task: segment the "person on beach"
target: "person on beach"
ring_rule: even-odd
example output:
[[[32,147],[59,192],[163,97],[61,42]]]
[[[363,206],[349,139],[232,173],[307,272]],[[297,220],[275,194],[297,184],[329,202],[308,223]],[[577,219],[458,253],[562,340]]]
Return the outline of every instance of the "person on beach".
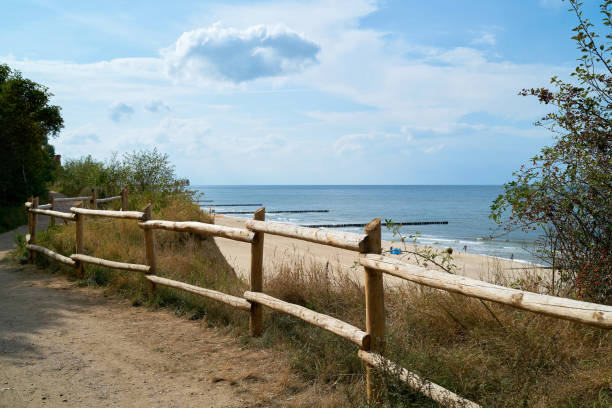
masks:
[[[463,250],[464,248],[464,252],[467,252],[467,245],[464,245]]]

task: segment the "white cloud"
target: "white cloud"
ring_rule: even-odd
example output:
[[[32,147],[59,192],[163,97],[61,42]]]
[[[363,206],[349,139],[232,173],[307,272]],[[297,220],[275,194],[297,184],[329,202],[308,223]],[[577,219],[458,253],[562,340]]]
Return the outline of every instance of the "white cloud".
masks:
[[[161,100],[157,99],[149,102],[145,105],[145,110],[150,111],[148,112],[156,113],[166,111],[170,111],[170,107],[167,105]]]
[[[232,105],[226,104],[210,104],[206,105],[206,107],[212,110],[221,111],[228,111],[232,109],[233,107]]]
[[[187,155],[197,155],[204,151],[211,151],[214,147],[214,141],[211,137],[212,131],[210,125],[206,119],[198,118],[191,119],[171,118],[165,118],[151,130],[144,128],[141,132],[141,143],[151,143],[154,145],[162,145],[165,149],[171,148]]]
[[[333,145],[335,153],[339,155],[347,153],[356,153],[360,155],[366,150],[370,152],[377,151],[385,151],[390,152],[403,149],[411,142],[412,136],[403,129],[401,133],[380,133],[374,132],[350,134],[342,136],[336,140]]]
[[[134,109],[132,107],[121,102],[119,102],[112,105],[109,109],[109,115],[113,121],[118,122],[127,117],[129,117],[134,113]]]
[[[93,144],[100,143],[100,139],[94,126],[90,124],[85,124],[87,125],[80,126],[70,131],[62,133],[60,137],[60,141],[65,144],[72,145],[76,145]]]
[[[445,50],[436,54],[432,55],[428,58],[428,62],[441,62],[455,67],[468,66],[476,66],[486,64],[487,60],[484,54],[480,51],[473,48],[465,47],[456,47],[451,49]]]
[[[186,118],[166,117],[153,126],[146,126],[137,130],[127,132],[125,139],[144,146],[157,147],[165,151],[173,150],[187,157],[198,157],[204,160],[210,160],[214,161],[231,156],[240,157],[246,156],[253,157],[259,154],[279,154],[286,149],[288,141],[282,134],[268,134],[261,136],[246,136],[230,134],[220,135],[220,131],[214,131],[210,124],[208,119],[200,117]]]
[[[539,0],[538,3],[543,7],[558,9],[562,8],[564,5],[564,1],[562,0]]]
[[[191,79],[201,77],[212,77],[237,83],[253,80],[259,78],[281,76],[299,71],[317,62],[316,56],[319,51],[319,46],[302,35],[283,25],[256,25],[243,30],[234,28],[223,28],[217,23],[208,28],[203,28],[183,33],[172,46],[162,51],[169,73],[176,76]]]
[[[287,139],[285,136],[278,134],[268,134],[261,138],[240,138],[240,145],[243,146],[236,149],[241,152],[250,154],[257,153],[273,152],[277,153],[287,145]]]
[[[482,32],[470,42],[473,44],[481,44],[488,45],[492,46],[496,44],[496,36],[494,33],[488,32]]]
[[[437,152],[441,150],[445,147],[445,144],[442,143],[427,147],[422,151],[427,154],[431,154]]]
[[[281,22],[299,32],[304,32],[318,44],[331,39],[330,34],[356,28],[359,24],[359,19],[377,10],[377,0],[318,0],[302,1],[280,0],[273,2],[249,2],[239,5],[220,5],[196,18],[201,25],[208,24],[212,21],[221,21],[234,27],[245,29],[255,23],[267,25],[274,25]]]

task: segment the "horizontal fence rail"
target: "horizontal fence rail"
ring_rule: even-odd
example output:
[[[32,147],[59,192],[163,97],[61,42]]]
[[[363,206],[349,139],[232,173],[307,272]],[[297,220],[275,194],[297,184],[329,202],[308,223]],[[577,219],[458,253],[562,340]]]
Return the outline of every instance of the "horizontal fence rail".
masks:
[[[264,305],[274,310],[288,314],[301,319],[318,327],[325,329],[358,345],[363,349],[369,349],[370,343],[370,335],[354,326],[340,320],[324,314],[316,312],[304,307],[283,301],[260,292],[254,292],[246,291],[244,294],[244,299]]]
[[[96,201],[99,203],[103,203],[118,200],[122,199],[122,197],[120,194],[119,196],[115,196],[111,197],[98,199]]]
[[[209,204],[204,206],[209,207],[215,207],[219,206],[224,207],[233,207],[252,206],[263,206],[263,204],[259,203],[253,203],[249,204]],[[212,200],[200,200],[200,202],[212,202]]]
[[[182,290],[186,292],[212,299],[216,300],[238,309],[247,311],[251,311],[251,303],[242,298],[230,295],[220,292],[188,284],[154,275],[145,275],[145,278],[151,282],[168,287]]]
[[[35,208],[39,209],[45,209],[52,208],[52,204],[49,203],[49,204],[40,205]],[[32,208],[33,205],[32,202],[28,202],[30,201],[26,202],[25,203],[25,207],[28,209]]]
[[[331,210],[274,210],[272,211],[267,211],[267,214],[279,214],[300,213],[329,213]],[[252,214],[252,211],[215,211],[215,214],[227,215],[236,214]]]
[[[355,227],[365,227],[368,223],[346,223],[344,224],[318,224],[302,225],[300,226],[311,228],[332,228]],[[395,222],[389,223],[392,225],[413,226],[416,225],[447,225],[449,221],[413,221],[409,222]]]
[[[447,407],[460,408],[481,408],[481,406],[471,401],[461,397],[454,393],[432,382],[428,381],[383,357],[375,353],[368,352],[363,350],[359,350],[358,355],[361,359],[383,371],[391,372],[399,376],[400,379],[413,389],[428,397],[442,405]]]
[[[76,261],[103,266],[110,268],[133,271],[139,272],[148,273],[151,267],[147,265],[118,262],[81,254],[74,254],[69,257]]]
[[[60,197],[54,198],[54,202],[58,202],[75,201],[91,200],[92,198],[92,196],[81,196],[79,197]]]
[[[308,228],[289,224],[274,222],[252,220],[248,220],[245,225],[247,229],[286,237],[293,238],[326,245],[359,252],[365,251],[365,243],[366,235],[351,233]]]
[[[37,245],[27,244],[26,247],[28,249],[45,255],[54,260],[72,267],[76,266],[76,262],[70,258],[52,251],[47,248]]]
[[[76,220],[76,215],[72,213],[68,213],[57,211],[40,209],[41,207],[40,205],[38,208],[29,210],[33,213],[50,216],[62,219],[69,220],[73,221]]]
[[[135,211],[120,211],[102,210],[86,209],[74,207],[70,207],[70,211],[76,214],[105,217],[114,218],[128,219],[143,220],[145,215],[143,212]]]
[[[413,282],[439,289],[462,294],[467,296],[496,302],[537,313],[608,329],[612,329],[612,306],[608,306],[530,292],[497,285],[463,276],[428,269],[405,263],[398,259],[379,255],[360,255],[359,264]]]
[[[230,239],[250,243],[252,243],[254,238],[254,233],[250,231],[238,228],[223,226],[192,221],[180,221],[151,220],[139,223],[139,227],[146,229],[159,229],[180,232],[192,232],[207,235],[211,235]]]

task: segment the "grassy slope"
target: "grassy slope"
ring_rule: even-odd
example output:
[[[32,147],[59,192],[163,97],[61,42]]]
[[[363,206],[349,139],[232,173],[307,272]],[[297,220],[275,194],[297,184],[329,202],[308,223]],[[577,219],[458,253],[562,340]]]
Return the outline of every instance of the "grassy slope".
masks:
[[[608,332],[470,299],[410,285],[386,291],[388,337],[386,354],[392,360],[484,406],[529,407],[567,406],[572,407],[608,407],[612,401],[612,340]],[[208,324],[228,326],[246,343],[256,347],[271,346],[287,349],[294,366],[304,377],[345,393],[347,406],[364,405],[363,366],[356,356],[356,347],[330,334],[282,314],[267,312],[265,318],[265,335],[259,339],[248,338],[248,315],[217,303],[167,288],[159,288],[154,299],[147,297],[147,285],[139,275],[88,265],[83,284],[104,285],[133,299],[134,304],[143,303],[172,307],[181,315],[194,319],[204,317]],[[318,264],[310,259],[284,257],[274,266],[278,274],[265,282],[265,291],[279,298],[324,312],[364,328],[364,307],[363,287],[348,276],[338,273],[335,266]],[[222,256],[213,241],[184,233],[156,231],[159,274],[181,281],[238,295],[248,286],[238,277]],[[117,261],[145,263],[142,232],[133,221],[98,219],[87,221],[85,232],[85,250],[87,254]],[[384,375],[388,406],[436,406],[398,383],[392,375]],[[40,235],[39,242],[57,252],[69,255],[74,247],[74,226],[61,226]],[[154,213],[157,219],[207,221],[207,217],[189,203],[179,200]],[[73,273],[71,269],[55,266],[66,273]],[[38,262],[49,263],[42,256]]]

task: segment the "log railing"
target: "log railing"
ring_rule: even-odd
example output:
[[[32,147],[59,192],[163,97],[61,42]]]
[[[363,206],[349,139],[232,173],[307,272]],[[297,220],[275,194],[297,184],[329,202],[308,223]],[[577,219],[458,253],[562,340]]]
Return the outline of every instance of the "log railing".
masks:
[[[447,407],[480,407],[476,404],[397,365],[382,356],[385,336],[385,319],[383,273],[418,284],[479,299],[491,301],[532,312],[606,329],[612,329],[612,307],[603,305],[523,291],[465,277],[427,269],[406,263],[399,259],[381,255],[381,223],[378,217],[365,226],[364,234],[338,232],[265,221],[265,208],[257,209],[252,220],[246,221],[246,229],[235,228],[198,222],[180,222],[152,219],[151,204],[141,211],[127,211],[127,189],[121,195],[104,200],[122,198],[122,212],[71,207],[69,214],[39,209],[37,197],[26,203],[30,227],[27,246],[32,261],[36,252],[62,263],[77,268],[77,274],[82,277],[84,263],[142,273],[154,291],[157,284],[211,299],[250,313],[250,328],[252,336],[260,336],[263,330],[262,306],[299,318],[315,326],[325,329],[360,346],[358,355],[366,364],[367,395],[370,402],[377,404],[379,380],[375,371],[389,369],[411,388]],[[263,293],[263,246],[265,234],[272,234],[360,252],[359,262],[364,268],[366,315],[366,331],[343,321],[298,305],[286,302]],[[249,243],[251,248],[250,290],[239,297],[173,280],[156,275],[155,241],[153,233],[155,229],[202,234]],[[84,220],[86,216],[108,217],[136,220],[144,233],[147,265],[124,263],[97,258],[83,254]],[[35,244],[38,214],[53,216],[76,221],[76,254],[67,257]],[[83,197],[63,200],[74,201]]]
[[[373,269],[419,284],[484,300],[492,301],[536,313],[607,329],[612,328],[612,307],[570,299],[540,294],[497,285],[463,276],[428,269],[403,262],[399,259],[379,255],[365,254],[360,256],[359,263],[364,267]]]
[[[51,196],[49,203],[42,205],[38,205],[35,212],[40,214],[50,216],[50,226],[55,226],[55,219],[58,218],[68,221],[76,221],[76,215],[58,211],[53,211],[57,208],[56,203],[67,202],[87,202],[91,205],[93,209],[97,209],[97,203],[106,203],[117,200],[122,200],[122,211],[126,211],[128,206],[128,190],[127,186],[121,191],[120,195],[104,198],[97,198],[97,193],[94,189],[91,196],[63,197],[57,197]],[[32,200],[25,203],[26,209],[31,209],[33,204]],[[41,211],[43,210],[50,210],[48,211]]]

